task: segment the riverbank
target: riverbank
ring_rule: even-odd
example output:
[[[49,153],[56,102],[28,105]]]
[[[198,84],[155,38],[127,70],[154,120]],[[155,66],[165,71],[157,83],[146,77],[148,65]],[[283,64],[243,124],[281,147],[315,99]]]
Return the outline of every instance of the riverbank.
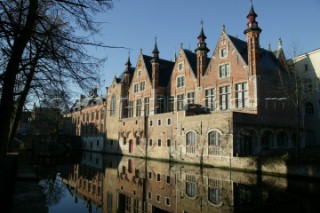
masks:
[[[18,213],[22,212],[25,213],[44,213],[49,211],[47,210],[45,196],[41,188],[38,184],[39,181],[35,174],[32,166],[21,156],[17,153],[9,153],[7,157],[0,160],[0,199],[3,204],[1,208],[3,212],[7,212]]]

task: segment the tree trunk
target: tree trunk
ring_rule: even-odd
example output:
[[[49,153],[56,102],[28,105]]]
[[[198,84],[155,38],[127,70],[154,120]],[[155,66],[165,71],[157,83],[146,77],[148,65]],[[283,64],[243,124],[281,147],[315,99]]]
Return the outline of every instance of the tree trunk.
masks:
[[[16,77],[19,70],[19,67],[22,56],[28,42],[29,41],[36,23],[38,8],[38,0],[29,0],[29,9],[26,23],[21,32],[14,32],[16,33],[12,50],[12,55],[11,55],[4,73],[3,84],[3,89],[1,97],[0,114],[0,157],[6,156],[8,145],[13,128],[14,110],[15,106],[14,99],[14,90],[16,81]]]

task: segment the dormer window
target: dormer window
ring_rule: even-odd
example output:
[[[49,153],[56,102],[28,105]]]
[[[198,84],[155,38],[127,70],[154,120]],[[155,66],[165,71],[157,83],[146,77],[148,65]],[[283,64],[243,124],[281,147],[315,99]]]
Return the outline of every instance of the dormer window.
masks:
[[[184,66],[184,63],[182,62],[178,64],[178,71],[182,71]]]
[[[222,58],[227,56],[228,54],[228,52],[226,48],[222,48],[220,51],[220,57]]]

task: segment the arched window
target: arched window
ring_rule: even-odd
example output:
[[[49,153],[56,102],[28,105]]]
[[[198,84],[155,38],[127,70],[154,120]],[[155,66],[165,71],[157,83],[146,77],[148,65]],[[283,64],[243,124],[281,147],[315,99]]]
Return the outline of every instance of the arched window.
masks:
[[[288,136],[286,132],[284,131],[282,131],[278,133],[277,138],[277,143],[278,147],[283,148],[287,148],[288,146]]]
[[[113,94],[111,101],[110,115],[115,115],[116,111],[116,98]]]
[[[215,130],[208,133],[208,145],[211,146],[220,146],[221,144],[221,133]]]
[[[244,129],[239,133],[240,149],[240,154],[243,156],[248,155],[252,155],[257,154],[257,149],[256,151],[257,145],[257,138],[256,133],[252,130],[248,129]]]
[[[208,133],[208,154],[211,155],[221,155],[221,133],[215,130],[214,130]]]
[[[291,139],[292,145],[294,148],[298,148],[300,144],[301,141],[299,140],[301,140],[300,135],[296,132],[295,132],[291,135]]]
[[[186,136],[186,153],[193,154],[195,154],[196,138],[196,133],[192,131],[191,131],[187,133]]]
[[[192,198],[196,197],[197,191],[196,179],[194,175],[192,175],[186,174],[186,179],[185,192],[188,197]]]
[[[212,187],[208,187],[208,198],[209,202],[213,203],[213,204],[217,205],[221,203],[221,196],[222,192],[220,188]]]
[[[305,105],[305,114],[310,116],[311,115],[315,114],[314,113],[314,111],[313,104],[309,102],[308,101]]]
[[[268,149],[274,146],[274,133],[273,135],[272,131],[268,130],[266,131],[264,131],[263,135],[262,133],[261,142],[261,149]]]

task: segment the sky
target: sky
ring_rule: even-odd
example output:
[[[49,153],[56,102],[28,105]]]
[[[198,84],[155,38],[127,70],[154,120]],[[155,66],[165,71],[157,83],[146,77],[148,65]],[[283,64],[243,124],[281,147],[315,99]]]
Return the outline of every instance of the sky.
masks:
[[[101,26],[101,33],[93,39],[103,41],[106,45],[126,47],[128,49],[94,49],[88,50],[95,56],[107,58],[101,73],[102,83],[99,93],[105,94],[105,87],[111,85],[114,76],[119,76],[124,70],[130,52],[131,65],[135,67],[141,48],[143,53],[151,56],[156,37],[161,59],[173,60],[182,43],[183,48],[194,50],[197,44],[197,38],[200,32],[202,19],[208,48],[212,51],[207,55],[211,57],[222,31],[222,25],[225,25],[226,33],[246,41],[244,33],[248,21],[246,17],[250,8],[251,0],[114,0],[114,8],[106,13],[97,15],[95,19],[100,22],[105,22]],[[281,38],[286,58],[292,58],[292,48],[297,48],[300,54],[320,48],[320,0],[252,0],[254,9],[258,16],[257,20],[262,31],[260,37],[260,47],[267,49],[270,43],[272,51],[278,48],[278,39]]]

